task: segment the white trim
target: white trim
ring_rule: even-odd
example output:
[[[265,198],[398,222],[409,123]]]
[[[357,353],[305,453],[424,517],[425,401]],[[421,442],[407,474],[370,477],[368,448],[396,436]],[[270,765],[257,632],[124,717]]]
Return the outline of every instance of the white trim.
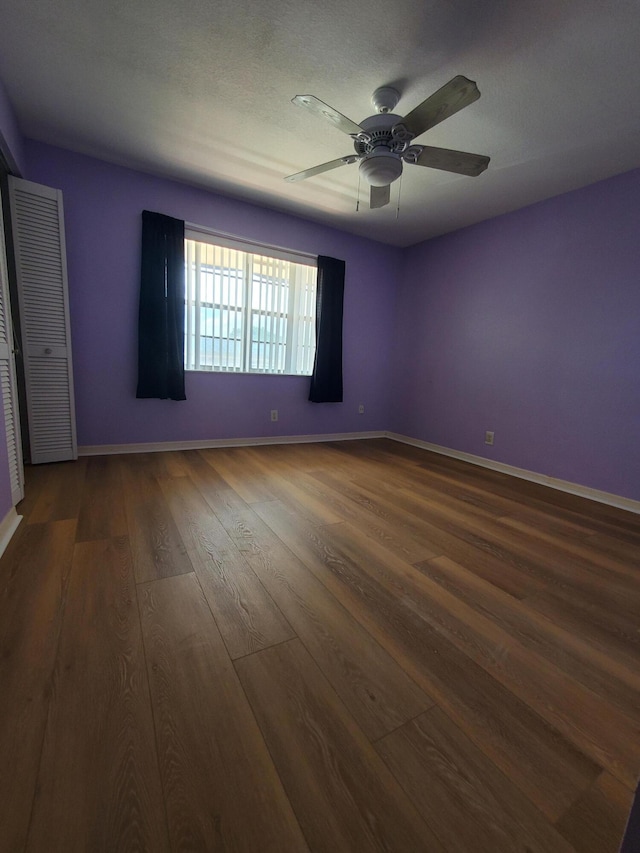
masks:
[[[84,446],[78,448],[79,456],[105,455],[154,452],[248,446],[307,443],[315,443],[388,437],[387,433],[383,431],[370,431],[368,432],[328,434],[312,435],[280,436],[217,439],[186,441],[171,441],[167,442]]]
[[[17,514],[15,507],[11,507],[0,524],[0,557],[3,554],[18,526],[23,517]]]
[[[640,515],[640,501],[598,490],[568,481],[551,477],[478,456],[434,444],[392,432],[387,432],[386,437],[398,442],[406,444],[447,456],[479,466],[575,495],[635,513]]]
[[[254,241],[225,232],[215,231],[204,226],[197,225],[189,222],[185,222],[185,238],[241,251],[250,254],[277,258],[285,261],[317,267],[317,255],[310,254],[279,246]]]

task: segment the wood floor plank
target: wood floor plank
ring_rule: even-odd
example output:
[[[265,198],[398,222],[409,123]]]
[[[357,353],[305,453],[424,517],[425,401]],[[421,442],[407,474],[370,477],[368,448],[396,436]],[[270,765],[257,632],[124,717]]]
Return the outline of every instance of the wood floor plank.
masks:
[[[334,556],[329,546],[325,531],[333,527],[339,530],[345,529],[343,524],[320,527],[309,522],[295,510],[279,501],[252,504],[254,510],[300,560],[315,573],[319,573],[322,578],[324,574],[324,563],[328,560],[332,560]],[[404,549],[399,549],[401,556],[394,552],[393,543],[388,541],[383,548],[380,542],[371,538],[367,526],[361,535],[367,538],[373,548],[382,550],[382,553],[405,559]]]
[[[24,850],[32,806],[51,689],[51,682],[73,550],[76,524],[73,519],[30,526],[24,530],[9,581],[0,600],[0,756],[0,849],[9,853]]]
[[[205,450],[200,451],[199,450],[180,452],[181,460],[185,466],[188,475],[195,484],[200,492],[210,505],[215,502],[220,494],[236,494],[223,477],[212,467],[204,456]]]
[[[600,772],[600,766],[584,754],[483,668],[472,660],[422,615],[416,606],[414,593],[395,578],[382,582],[388,572],[385,559],[368,554],[358,565],[354,559],[340,559],[339,552],[326,564],[325,581],[344,605],[394,657],[408,674],[446,711],[457,724],[538,806],[552,820],[557,819]],[[343,524],[324,528],[324,534],[338,544],[337,534]],[[391,585],[395,587],[394,594],[389,594]]]
[[[565,814],[557,824],[557,828],[579,853],[617,853],[621,843],[634,793],[609,774],[603,773]]]
[[[218,448],[201,451],[205,459],[214,469],[236,492],[240,497],[248,503],[272,499],[274,495],[269,486],[268,479],[261,471],[251,467],[247,462],[247,457],[242,454],[243,448]]]
[[[164,469],[162,473],[157,474],[158,477],[176,477],[187,476],[189,473],[189,466],[187,461],[186,454],[193,453],[197,451],[186,451],[182,452],[166,452],[159,454]]]
[[[603,504],[597,504],[585,498],[485,468],[448,456],[413,448],[416,454],[423,454],[423,461],[417,464],[430,472],[454,478],[460,483],[482,491],[490,490],[493,495],[503,497],[521,509],[535,507],[544,513],[605,533],[609,531],[632,542],[640,544],[640,530],[637,517],[633,513]],[[352,455],[382,463],[399,459],[406,464],[407,448],[387,439],[376,439],[357,443],[358,447],[347,446],[345,441],[340,449],[346,455]]]
[[[297,471],[309,472],[321,467],[334,467],[342,456],[326,442],[314,443],[302,442],[293,444],[265,445],[259,449],[269,458],[281,459],[289,466],[293,465]]]
[[[501,518],[507,517],[548,531],[557,537],[558,542],[566,542],[578,544],[585,543],[594,536],[594,532],[588,525],[587,518],[579,523],[551,515],[548,509],[544,511],[538,508],[520,504],[516,504],[512,501],[502,498],[496,498],[501,504],[503,508]]]
[[[610,504],[594,501],[587,498],[557,489],[550,489],[543,485],[524,480],[518,482],[516,478],[507,478],[516,481],[520,490],[528,498],[533,495],[535,500],[540,500],[552,507],[552,514],[558,510],[566,510],[569,515],[574,515],[581,519],[588,519],[589,525],[601,526],[603,530],[607,529],[622,539],[640,544],[640,521],[637,514]]]
[[[275,466],[269,465],[254,448],[243,448],[246,458],[250,459],[255,469],[263,472],[270,494],[269,499],[277,499],[294,504],[305,517],[315,523],[324,524],[339,523],[342,519],[329,503],[314,491],[301,487],[301,482],[305,472],[298,472],[291,466],[285,468],[281,462]]]
[[[41,486],[38,497],[27,519],[27,523],[40,523],[68,519],[77,519],[82,499],[82,492],[86,468],[86,459],[82,458],[75,461],[52,463],[46,466],[49,470],[47,476]]]
[[[362,627],[292,553],[254,511],[242,502],[222,495],[215,507],[217,516],[334,688],[370,739],[378,738],[430,707],[433,702],[402,670],[388,653]]]
[[[386,567],[374,567],[378,554],[366,538],[351,531],[347,533],[344,524],[328,531],[345,549],[357,546],[363,568],[385,584],[390,595],[397,594],[400,581],[404,586],[403,595],[421,617],[469,658],[479,664],[578,747],[585,754],[629,785],[633,785],[640,770],[640,723],[617,709],[606,699],[596,695],[539,655],[529,650],[495,620],[486,617],[438,584],[418,575],[400,561],[385,560]]]
[[[294,853],[308,848],[195,576],[188,574],[145,584],[140,587],[141,613],[153,707],[160,767],[163,781],[172,851],[230,850],[249,853]]]
[[[569,853],[574,850],[526,798],[451,721],[437,706],[379,741],[376,747],[419,811],[435,832],[447,850],[454,851],[472,850],[476,853]]]
[[[498,555],[504,562],[517,568],[525,577],[543,588],[557,587],[569,591],[585,600],[606,601],[613,612],[634,613],[640,608],[640,591],[635,577],[621,569],[613,570],[581,558],[558,542],[553,546],[537,535],[533,528],[521,525],[517,531],[512,530],[507,518],[504,522],[488,520],[482,521],[439,506],[434,501],[426,501],[408,494],[400,503],[406,511],[420,515],[426,511],[433,523],[475,547],[489,550]]]
[[[499,526],[499,521],[495,519],[480,519],[466,513],[462,510],[445,506],[436,500],[424,498],[405,488],[395,498],[404,511],[426,519],[439,529],[445,531],[476,548],[493,554],[505,564],[514,568],[526,579],[536,584],[540,589],[554,583],[560,583],[569,575],[568,571],[562,574],[562,566],[553,563],[549,564],[539,553],[545,546],[538,541],[523,543],[521,536],[515,535],[507,528]],[[529,545],[538,546],[532,549]],[[369,489],[374,486],[370,482]]]
[[[541,655],[602,698],[613,703],[627,715],[640,721],[640,669],[636,666],[604,653],[595,645],[575,635],[546,618],[528,606],[527,602],[516,601],[447,557],[439,557],[421,565],[421,572],[501,627],[520,643]]]
[[[598,550],[593,544],[593,536],[588,540],[572,541],[563,536],[558,534],[556,526],[550,523],[544,524],[532,524],[530,520],[513,517],[504,517],[498,520],[498,525],[503,525],[524,535],[526,542],[537,540],[544,543],[555,551],[563,555],[568,554],[576,557],[589,569],[605,569],[607,575],[612,572],[616,575],[621,575],[628,579],[637,580],[640,573],[636,564],[640,553],[640,548],[634,549],[635,553],[633,557],[629,555],[622,558]]]
[[[37,503],[43,490],[44,490],[48,481],[56,476],[56,471],[49,465],[36,465],[24,464],[24,498],[17,504],[16,510],[24,519],[27,522]]]
[[[216,470],[209,461],[209,450],[205,448],[197,450],[179,451],[180,460],[185,466],[186,473],[193,478],[199,476],[200,480],[219,490],[227,490],[232,488],[229,484]]]
[[[128,535],[127,521],[124,505],[124,491],[121,474],[121,467],[115,457],[97,456],[87,459],[83,489],[82,502],[79,513],[76,537],[77,541],[85,541],[109,539]]]
[[[400,482],[403,489],[409,487],[426,498],[432,497],[434,493],[450,507],[468,508],[473,515],[481,514],[496,518],[509,514],[518,509],[523,513],[528,513],[529,509],[516,503],[511,499],[496,493],[490,482],[484,482],[476,478],[471,481],[461,479],[459,473],[431,465],[424,461],[412,470],[404,472]],[[592,534],[591,530],[565,523],[566,527],[571,529],[576,534],[580,533],[583,537]],[[540,515],[547,520],[549,516],[548,512]],[[425,454],[426,459],[431,459],[434,454]],[[371,472],[365,470],[364,475],[369,477]]]
[[[482,501],[467,493],[462,501],[460,494],[444,488],[440,482],[433,483],[428,472],[424,468],[413,466],[409,470],[395,476],[386,475],[382,489],[386,497],[393,500],[398,496],[409,494],[414,497],[424,501],[424,517],[429,517],[429,502],[435,501],[440,508],[455,511],[462,512],[481,523],[484,520],[494,520],[504,515],[506,501],[501,503],[485,493]],[[384,475],[384,463],[380,462],[376,469],[365,470],[352,478],[353,485],[375,492],[381,489],[379,482]]]
[[[428,619],[462,651],[488,671],[507,688],[559,731],[585,754],[629,785],[635,784],[640,767],[640,723],[619,710],[610,702],[598,696],[539,656],[530,652],[501,628],[446,592],[434,606],[435,595],[430,599]]]
[[[595,533],[611,534],[620,539],[640,546],[640,532],[637,515],[625,511],[535,483],[495,472],[459,461],[431,454],[427,463],[429,467],[452,472],[463,482],[491,488],[492,492],[513,502],[515,507],[535,508],[547,515],[573,523],[587,526]]]
[[[60,853],[77,850],[105,851],[169,850],[165,813],[153,733],[153,723],[129,545],[126,538],[80,543],[75,546],[39,774],[26,851]]]
[[[640,666],[640,647],[637,618],[632,618],[613,612],[604,604],[592,600],[585,602],[572,592],[566,593],[560,589],[554,588],[537,593],[525,599],[528,607],[537,611],[582,639],[595,645],[606,653],[630,666]]]
[[[550,514],[548,504],[541,508],[527,504],[526,497],[517,494],[510,496],[496,493],[490,482],[484,482],[476,477],[472,482],[462,480],[459,472],[435,466],[428,461],[420,466],[421,475],[425,482],[437,490],[456,497],[462,504],[485,506],[493,510],[496,517],[509,516],[531,524],[543,524],[546,528],[553,529],[563,539],[579,542],[584,541],[594,535],[594,531],[589,525],[587,518],[581,519],[580,523]],[[434,454],[426,454],[431,458]]]
[[[369,509],[356,501],[345,499],[342,489],[349,488],[350,480],[341,477],[339,472],[333,471],[334,478],[340,485],[332,486],[324,482],[318,477],[303,472],[287,475],[287,479],[295,478],[301,489],[314,495],[332,508],[339,522],[348,521],[364,531],[383,546],[396,553],[402,553],[411,562],[416,562],[422,559],[429,559],[440,554],[431,547],[425,544],[425,538],[417,526],[412,529],[409,524],[401,523],[398,518],[388,519],[382,517],[377,507]],[[289,499],[283,502],[297,510],[297,505]],[[320,517],[316,516],[308,519],[315,523],[322,523]]]
[[[372,522],[382,523],[397,531],[398,535],[427,550],[431,556],[440,555],[447,544],[433,527],[425,524],[422,519],[417,519],[399,510],[392,498],[387,496],[383,487],[379,488],[377,493],[366,492],[355,485],[352,477],[345,475],[341,470],[324,469],[311,472],[311,476],[327,489],[338,493],[360,511],[360,517],[367,514]],[[351,521],[347,512],[342,518],[343,521]],[[359,518],[357,526],[361,526]]]
[[[350,716],[298,639],[236,661],[236,667],[306,836],[314,853],[334,853],[339,850],[412,852],[425,851],[432,853],[442,849],[436,838],[419,816]]]
[[[637,544],[621,541],[610,535],[600,534],[595,534],[588,539],[588,546],[593,549],[595,554],[601,554],[608,555],[637,567],[640,549]]]
[[[239,551],[190,478],[162,478],[160,485],[190,559],[231,657],[236,658],[294,637],[294,632],[260,581]]]
[[[121,457],[120,462],[125,493],[125,507],[134,565],[134,572],[137,583],[193,572],[193,568],[158,481],[158,477],[167,474],[159,459],[154,458],[160,454],[133,454],[129,457]]]
[[[399,525],[411,524],[415,536],[421,536],[425,544],[434,554],[446,554],[462,564],[471,568],[490,582],[517,598],[522,598],[544,589],[546,585],[524,570],[525,566],[505,549],[488,543],[484,537],[459,525],[451,526],[448,530],[423,518],[420,511],[416,510],[415,503],[407,496],[395,496],[393,500],[382,497],[373,490],[351,485],[342,491],[352,499],[382,513],[390,520],[397,517]],[[322,472],[318,477],[324,482],[337,482],[333,472]]]

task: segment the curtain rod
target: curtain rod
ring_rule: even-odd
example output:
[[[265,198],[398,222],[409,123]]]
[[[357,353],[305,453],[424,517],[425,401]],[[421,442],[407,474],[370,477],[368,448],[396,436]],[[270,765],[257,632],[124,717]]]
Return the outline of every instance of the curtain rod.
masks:
[[[277,251],[309,260],[317,261],[317,255],[303,252],[286,247],[252,240],[234,234],[213,229],[190,222],[185,222],[185,229],[191,231],[195,231],[206,235],[235,241],[253,249],[263,249]]]

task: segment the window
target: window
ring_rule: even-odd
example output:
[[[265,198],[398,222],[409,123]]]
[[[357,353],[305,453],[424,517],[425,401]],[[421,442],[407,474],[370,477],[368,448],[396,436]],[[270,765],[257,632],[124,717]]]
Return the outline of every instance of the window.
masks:
[[[195,232],[187,232],[185,243],[185,369],[190,370],[306,375],[312,374],[315,351],[316,260],[278,250],[262,249],[224,238],[211,237]]]

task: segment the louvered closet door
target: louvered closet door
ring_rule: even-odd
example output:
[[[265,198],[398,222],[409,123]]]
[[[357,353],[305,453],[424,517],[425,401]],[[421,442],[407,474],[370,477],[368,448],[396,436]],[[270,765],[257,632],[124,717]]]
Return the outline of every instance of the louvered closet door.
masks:
[[[12,500],[14,507],[24,496],[24,479],[19,415],[13,344],[13,332],[10,309],[2,208],[0,203],[0,383],[5,425]]]
[[[66,262],[62,193],[57,190],[10,176],[9,180],[12,234],[14,243],[27,398],[29,443],[31,463],[40,463],[76,459],[77,455]]]

